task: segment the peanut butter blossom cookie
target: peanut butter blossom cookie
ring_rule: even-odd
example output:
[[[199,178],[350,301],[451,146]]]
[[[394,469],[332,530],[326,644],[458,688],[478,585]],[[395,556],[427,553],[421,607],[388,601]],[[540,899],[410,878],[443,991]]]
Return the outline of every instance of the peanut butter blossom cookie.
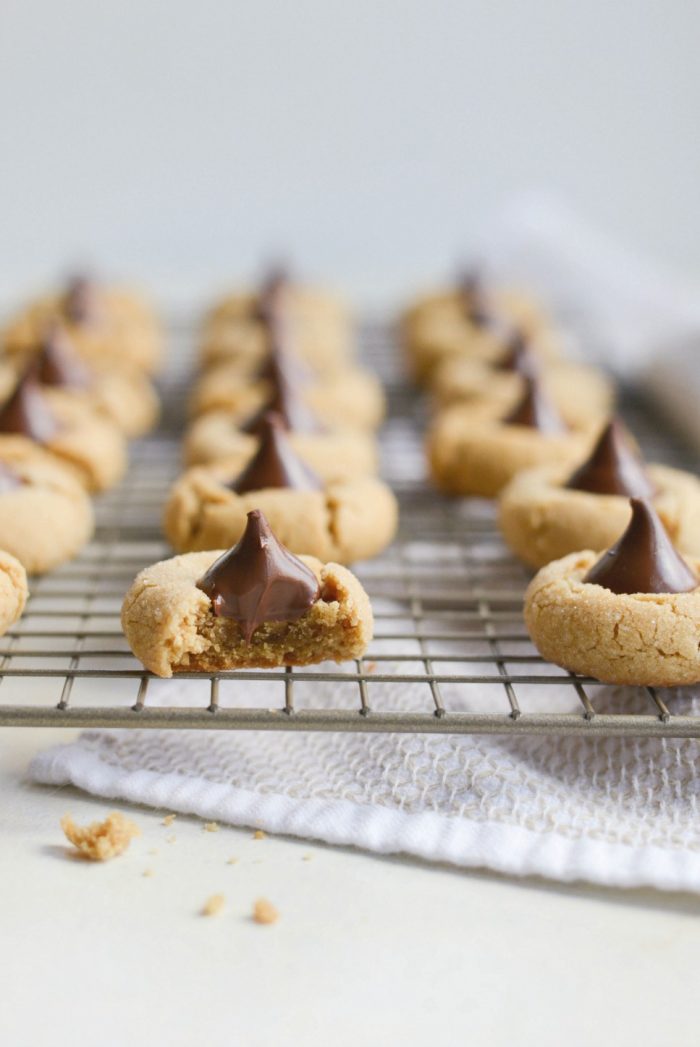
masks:
[[[604,427],[589,457],[573,471],[558,464],[520,472],[502,492],[499,509],[499,521],[506,543],[527,564],[538,567],[584,547],[603,549],[613,544],[628,524],[630,517],[629,497],[649,498],[677,548],[683,553],[700,557],[700,481],[692,474],[660,465],[645,465],[619,422],[613,420]]]
[[[104,286],[85,276],[78,276],[68,282],[60,293],[43,297],[31,303],[13,320],[5,331],[2,341],[5,352],[10,355],[31,352],[44,335],[48,325],[56,321],[65,327],[78,354],[86,361],[101,366],[107,365],[119,368],[126,364],[148,374],[157,370],[162,362],[163,338],[151,308],[136,294]]]
[[[28,596],[27,576],[24,566],[14,557],[4,550],[0,550],[0,635],[4,634],[20,617],[24,609]]]
[[[611,381],[595,368],[564,360],[538,362],[523,332],[515,331],[498,359],[490,363],[468,356],[451,357],[436,368],[431,381],[431,391],[437,405],[441,407],[457,403],[492,402],[506,412],[513,409],[523,391],[523,377],[538,368],[543,390],[554,404],[565,422],[572,427],[580,427],[608,416],[613,408],[614,394]]]
[[[493,497],[522,469],[546,463],[573,463],[585,453],[591,438],[589,430],[568,429],[555,407],[543,389],[535,373],[523,375],[523,392],[521,398],[507,414],[501,415],[495,405],[454,405],[438,413],[428,433],[427,450],[432,478],[438,488],[448,494]]]
[[[101,491],[116,483],[124,474],[127,463],[125,439],[113,423],[99,416],[92,408],[51,395],[51,391],[38,386],[35,365],[31,365],[20,378],[13,392],[0,408],[0,460],[6,445],[14,446],[19,441],[26,441],[40,446],[69,468],[88,491]]]
[[[268,412],[274,412],[289,432],[292,445],[301,459],[324,479],[334,479],[377,472],[377,442],[368,434],[357,430],[325,427],[300,393],[299,388],[286,369],[277,367],[271,392],[266,402],[246,418],[228,411],[214,411],[201,416],[192,424],[185,437],[184,448],[185,463],[189,465],[203,464],[225,460],[233,471],[242,469],[255,453],[259,445],[262,420]]]
[[[140,572],[126,596],[122,610],[122,626],[131,648],[147,669],[164,678],[183,671],[213,672],[239,668],[262,668],[313,664],[326,660],[341,661],[362,656],[372,636],[373,620],[369,599],[359,582],[346,568],[334,563],[323,563],[310,556],[295,557],[277,540],[260,510],[249,511],[245,530],[238,544],[228,551],[190,553],[161,562]]]
[[[30,574],[40,574],[53,569],[75,556],[92,535],[94,528],[92,504],[84,489],[70,471],[50,455],[26,441],[15,442],[0,443],[0,547],[19,559]]]
[[[373,477],[358,477],[326,482],[305,464],[297,454],[279,416],[268,411],[260,420],[258,450],[244,469],[234,473],[225,465],[192,468],[176,482],[167,501],[164,517],[164,531],[178,553],[231,545],[239,539],[245,527],[248,511],[257,508],[262,509],[278,539],[294,553],[307,553],[320,559],[348,563],[378,554],[394,538],[399,513],[395,497],[386,485]]]
[[[617,542],[603,554],[587,551],[573,553],[542,568],[532,581],[525,596],[525,620],[532,640],[545,658],[573,672],[592,677],[605,683],[672,687],[700,682],[700,558],[682,557],[674,547],[650,501],[636,498],[631,500],[632,517],[627,528]]]
[[[231,362],[248,368],[264,363],[270,348],[269,314],[271,309],[283,309],[292,331],[296,353],[321,374],[329,374],[345,368],[351,360],[354,352],[352,325],[345,304],[327,292],[300,286],[283,268],[271,271],[257,292],[231,294],[216,304],[205,319],[200,352],[201,365],[206,368],[223,361]]]
[[[562,351],[559,340],[543,311],[531,298],[517,291],[497,290],[487,287],[479,272],[471,270],[463,273],[452,290],[424,297],[410,308],[403,319],[402,332],[410,368],[418,381],[431,385],[439,368],[448,360],[471,359],[494,365],[498,362],[516,330],[522,332],[529,340],[533,353],[543,359],[557,359]]]

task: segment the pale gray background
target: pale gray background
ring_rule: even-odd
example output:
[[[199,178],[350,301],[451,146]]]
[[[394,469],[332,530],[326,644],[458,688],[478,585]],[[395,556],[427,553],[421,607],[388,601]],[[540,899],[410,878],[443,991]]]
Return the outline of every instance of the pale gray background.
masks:
[[[372,302],[447,270],[495,208],[520,190],[553,188],[598,224],[671,265],[700,272],[699,4],[674,0],[475,0],[463,2],[400,0],[310,0],[269,3],[161,0],[51,2],[3,0],[0,9],[0,101],[3,145],[0,163],[0,296],[28,289],[69,263],[91,258],[115,272],[142,278],[166,294],[198,294],[214,281],[255,270],[263,256],[283,250],[310,274],[329,276]]]

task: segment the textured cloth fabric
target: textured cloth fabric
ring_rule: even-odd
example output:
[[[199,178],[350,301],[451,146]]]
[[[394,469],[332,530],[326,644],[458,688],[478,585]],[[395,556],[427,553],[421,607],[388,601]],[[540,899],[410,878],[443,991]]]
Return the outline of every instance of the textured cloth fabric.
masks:
[[[206,818],[385,853],[402,852],[426,859],[520,875],[538,875],[564,881],[580,879],[602,884],[700,891],[700,823],[698,812],[697,742],[691,741],[528,737],[323,734],[262,732],[129,731],[87,731],[75,742],[40,753],[29,768],[33,780],[54,785],[72,784],[95,795],[196,815]],[[172,705],[206,701],[206,691],[187,681],[167,681],[165,686],[154,685],[148,701]],[[597,708],[633,711],[642,699],[638,692],[606,688],[597,697]],[[421,706],[416,684],[391,685],[391,706],[411,710]],[[347,699],[320,682],[314,689],[314,704],[347,705]],[[692,711],[700,697],[687,691],[666,697],[676,712]],[[280,703],[263,684],[254,704]],[[469,708],[468,704],[444,689],[450,708]],[[549,708],[559,686],[555,684],[546,694]],[[568,689],[561,688],[561,703],[572,702]]]

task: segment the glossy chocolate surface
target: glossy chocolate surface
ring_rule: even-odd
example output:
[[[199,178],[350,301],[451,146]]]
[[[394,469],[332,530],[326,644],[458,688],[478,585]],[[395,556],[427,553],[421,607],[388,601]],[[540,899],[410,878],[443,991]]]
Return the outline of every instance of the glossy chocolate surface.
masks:
[[[522,426],[535,429],[545,435],[560,435],[566,432],[566,428],[556,409],[544,391],[539,380],[534,373],[523,374],[524,390],[521,398],[514,408],[503,420],[506,424]]]
[[[264,430],[262,421],[266,413],[273,412],[279,416],[286,429],[303,433],[322,433],[323,428],[314,413],[305,403],[296,384],[282,368],[276,366],[274,374],[273,392],[265,404],[240,426],[242,432],[260,436]]]
[[[615,420],[607,424],[597,441],[589,458],[574,472],[565,485],[569,489],[604,495],[619,495],[627,497],[648,498],[653,495],[654,489],[641,459],[633,449],[626,437],[622,425]]]
[[[516,331],[509,336],[506,343],[504,354],[495,365],[497,370],[512,372],[525,375],[533,374],[537,369],[537,364],[533,354],[528,345],[526,337],[520,332]]]
[[[66,287],[63,298],[63,311],[67,319],[71,322],[78,325],[89,325],[99,322],[101,313],[99,289],[95,283],[86,276],[76,276],[69,281]]]
[[[59,429],[59,425],[49,405],[36,380],[34,367],[32,366],[20,379],[14,391],[7,401],[0,408],[0,433],[22,435],[41,443],[50,440]]]
[[[245,640],[249,643],[256,629],[265,622],[293,621],[303,616],[320,597],[319,583],[313,571],[284,547],[272,533],[264,515],[259,509],[248,512],[246,529],[238,544],[222,555],[195,584],[211,598],[213,612],[216,616],[231,618],[240,623]]]
[[[285,293],[290,283],[289,273],[283,265],[276,265],[271,267],[267,274],[261,283],[255,313],[256,318],[264,323],[269,323],[282,306]]]
[[[241,474],[227,486],[238,494],[270,488],[286,488],[300,490],[319,490],[324,486],[319,478],[298,456],[292,447],[288,438],[281,418],[272,412],[267,412],[260,418],[260,445],[256,453]]]
[[[477,269],[471,268],[460,273],[457,282],[457,288],[467,319],[473,324],[478,327],[490,325],[494,319],[487,302],[483,282]]]
[[[57,325],[53,325],[47,330],[38,353],[36,375],[41,384],[58,387],[78,389],[86,389],[92,384],[91,373],[76,354],[70,342],[70,337]]]
[[[583,580],[588,583],[599,585],[616,594],[659,593],[681,593],[690,591],[698,587],[700,580],[675,549],[660,519],[649,502],[642,499],[632,498],[630,502],[632,509],[632,519],[623,535],[593,566]]]

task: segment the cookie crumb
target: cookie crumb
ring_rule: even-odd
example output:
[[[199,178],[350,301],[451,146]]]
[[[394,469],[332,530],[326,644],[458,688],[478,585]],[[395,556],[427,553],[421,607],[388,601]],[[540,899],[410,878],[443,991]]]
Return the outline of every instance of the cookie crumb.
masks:
[[[253,839],[257,840],[266,839],[266,833],[258,828],[253,835]]]
[[[230,865],[234,865],[238,863],[239,860],[238,857],[233,856],[235,857],[231,857],[227,860],[226,864]]]
[[[253,921],[259,924],[266,925],[275,923],[279,918],[279,913],[275,907],[266,898],[260,898],[255,901],[253,909]]]
[[[307,862],[312,860],[314,856],[311,852],[306,854],[302,855],[302,861],[306,861]]]
[[[171,844],[175,843],[177,839],[176,835],[172,835],[166,838],[166,843]]]
[[[204,825],[204,831],[213,833],[219,831],[219,826],[217,822],[214,821],[210,822],[206,822]]]
[[[164,816],[161,824],[167,827],[171,826],[175,820],[177,816],[175,813],[171,813]]]
[[[142,872],[143,877],[149,878],[154,876],[154,870],[151,868],[147,868]]]
[[[201,911],[201,915],[206,916],[216,916],[221,914],[225,906],[225,896],[222,894],[214,894],[207,899],[204,904]]]
[[[96,861],[106,861],[123,853],[128,847],[132,838],[140,834],[140,829],[121,812],[112,812],[101,822],[93,822],[84,827],[79,827],[68,813],[62,818],[60,824],[66,837],[86,858]]]
[[[372,673],[376,672],[378,666],[376,661],[371,661],[366,663],[366,670],[368,673]]]

